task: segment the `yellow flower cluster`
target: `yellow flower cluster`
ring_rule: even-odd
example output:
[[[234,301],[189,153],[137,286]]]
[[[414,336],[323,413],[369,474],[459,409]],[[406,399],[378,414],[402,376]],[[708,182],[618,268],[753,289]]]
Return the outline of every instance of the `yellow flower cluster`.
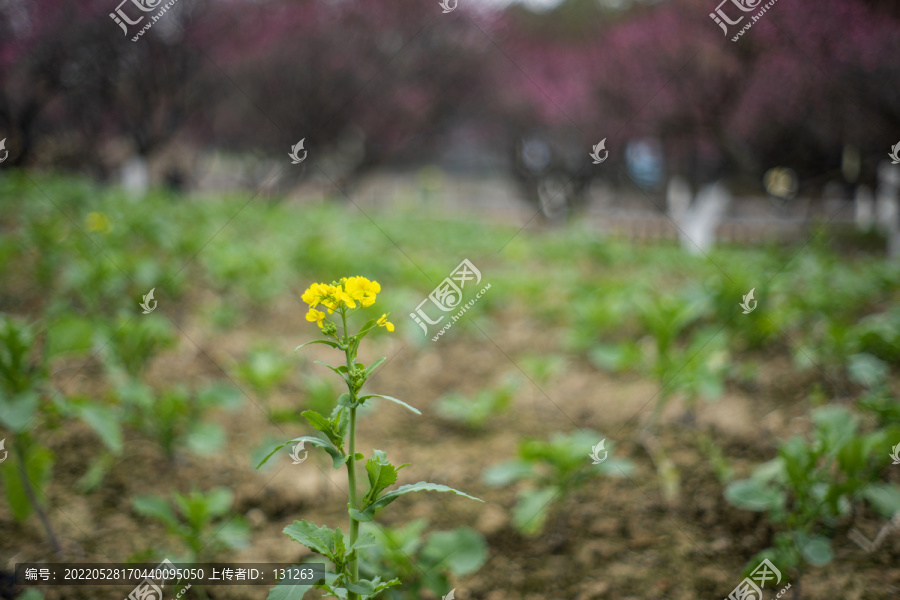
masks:
[[[84,219],[85,228],[90,232],[100,232],[107,235],[112,229],[112,225],[108,216],[101,212],[89,212]]]
[[[361,276],[343,278],[336,284],[314,283],[303,293],[302,298],[310,307],[305,319],[311,322],[316,322],[321,329],[325,318],[325,313],[315,309],[320,304],[325,306],[330,314],[342,307],[357,308],[357,302],[363,307],[368,307],[374,304],[377,295],[381,290],[380,284]],[[394,325],[386,321],[387,315],[385,314],[378,320],[377,325],[381,327],[385,327],[390,331],[394,330]]]

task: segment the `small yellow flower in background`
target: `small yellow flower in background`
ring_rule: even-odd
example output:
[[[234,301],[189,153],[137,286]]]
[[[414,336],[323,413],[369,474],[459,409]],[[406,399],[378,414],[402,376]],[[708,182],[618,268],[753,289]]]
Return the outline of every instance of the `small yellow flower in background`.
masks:
[[[84,225],[89,232],[100,232],[105,234],[110,232],[112,228],[111,222],[107,215],[101,212],[89,212],[84,219]]]
[[[306,320],[312,322],[316,322],[319,328],[323,328],[323,321],[326,316],[324,312],[317,310],[311,307],[306,315]]]
[[[387,314],[383,314],[377,321],[377,325],[380,327],[385,327],[390,332],[394,332],[394,325],[390,322],[387,321]]]
[[[375,303],[377,293],[380,293],[381,287],[379,283],[375,281],[370,281],[364,277],[358,276],[348,278],[344,284],[344,288],[354,299],[359,301],[364,308],[370,306]]]

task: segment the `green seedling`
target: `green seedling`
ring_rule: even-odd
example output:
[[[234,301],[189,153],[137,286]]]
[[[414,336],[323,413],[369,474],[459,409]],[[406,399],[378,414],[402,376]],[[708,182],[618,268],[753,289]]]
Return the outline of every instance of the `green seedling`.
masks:
[[[221,449],[226,441],[226,434],[220,426],[207,420],[210,413],[219,408],[233,409],[240,404],[239,392],[231,386],[223,384],[213,384],[194,392],[178,387],[158,392],[138,380],[129,379],[117,386],[117,394],[120,399],[125,423],[159,444],[168,460],[176,460],[178,449],[185,448],[199,455],[210,455]]]
[[[124,371],[129,377],[139,377],[150,360],[162,350],[173,347],[176,341],[172,325],[163,317],[151,314],[135,316],[122,316],[107,327],[105,336],[108,342],[105,352],[105,361],[108,369],[112,372],[114,377],[119,377],[118,373]]]
[[[774,563],[796,571],[798,581],[806,564],[820,567],[829,564],[834,557],[830,536],[841,518],[852,514],[853,502],[859,498],[865,498],[882,517],[889,518],[900,510],[900,486],[880,483],[879,475],[890,460],[887,450],[890,446],[889,441],[900,434],[900,430],[881,429],[865,434],[859,432],[859,418],[843,406],[824,406],[811,412],[814,428],[809,440],[797,435],[780,444],[777,458],[758,466],[749,478],[734,481],[725,488],[724,494],[727,501],[738,508],[767,513],[770,521],[777,528],[772,547],[765,549],[749,562],[754,563],[763,558],[770,558]]]
[[[470,429],[479,430],[483,428],[486,423],[506,411],[510,405],[519,384],[514,381],[510,381],[497,388],[490,390],[480,390],[474,397],[470,398],[458,393],[452,393],[439,398],[437,411],[440,416],[451,421],[462,424]]]
[[[261,399],[266,400],[274,388],[282,384],[288,377],[293,366],[291,361],[285,358],[283,354],[269,349],[258,349],[251,350],[246,360],[240,363],[235,369],[238,377],[249,384]]]
[[[891,390],[889,377],[890,371],[888,364],[872,355],[865,353],[848,356],[848,371],[850,380],[863,388],[864,392],[858,403],[859,407],[873,414],[881,427],[891,425],[896,426],[900,425],[900,404]]]
[[[495,487],[506,486],[519,481],[528,482],[528,487],[519,490],[517,503],[513,511],[512,522],[521,533],[528,535],[537,535],[543,531],[552,507],[556,505],[564,505],[567,497],[574,491],[582,487],[592,478],[604,475],[615,477],[627,476],[633,469],[632,461],[622,458],[605,457],[604,451],[612,455],[613,443],[606,441],[598,456],[604,460],[598,464],[594,464],[589,455],[602,439],[600,435],[589,431],[577,431],[569,434],[555,433],[550,436],[550,440],[527,439],[519,445],[519,459],[492,466],[484,472],[483,479],[487,485]]]
[[[365,308],[374,304],[380,285],[363,277],[350,277],[331,284],[313,284],[303,295],[303,299],[310,307],[306,317],[308,321],[317,323],[324,337],[306,344],[322,344],[344,353],[345,364],[336,367],[321,363],[341,378],[347,388],[328,417],[312,410],[305,410],[301,414],[322,436],[302,436],[279,445],[261,462],[260,466],[277,451],[290,444],[304,443],[324,450],[332,457],[334,469],[347,468],[349,493],[349,537],[338,528],[321,527],[304,520],[298,520],[284,529],[284,533],[294,540],[331,561],[335,569],[316,583],[315,587],[343,600],[365,600],[375,597],[387,589],[402,584],[398,577],[385,581],[379,576],[368,579],[359,576],[359,550],[378,544],[373,535],[360,535],[360,524],[374,521],[377,512],[405,494],[422,491],[452,492],[475,500],[480,500],[447,486],[422,481],[387,490],[398,481],[398,471],[408,465],[396,466],[389,462],[384,451],[375,449],[364,464],[369,488],[362,496],[357,491],[356,463],[366,458],[357,449],[356,425],[358,409],[371,399],[380,398],[393,402],[417,414],[422,414],[407,403],[389,396],[361,391],[368,379],[385,358],[380,359],[368,365],[356,361],[359,345],[366,335],[381,327],[394,331],[386,315],[368,321],[355,333],[351,333],[347,322],[357,310],[357,303]],[[270,592],[269,600],[299,599],[309,588],[285,580]],[[328,314],[315,308],[320,305],[328,309]],[[340,319],[337,324],[328,315],[337,315]]]
[[[173,562],[178,563],[210,562],[225,551],[244,547],[248,544],[250,530],[245,520],[239,514],[226,520],[233,504],[233,494],[228,488],[221,487],[202,492],[195,489],[188,494],[172,493],[171,501],[161,496],[141,495],[133,498],[133,508],[138,514],[155,520],[164,525],[168,533],[178,539],[186,550],[185,554],[175,554]],[[203,586],[193,586],[193,590],[202,600],[209,597]]]
[[[361,553],[360,571],[368,577],[381,576],[384,580],[395,576],[405,582],[404,587],[387,589],[384,595],[395,600],[414,600],[422,597],[421,590],[427,588],[437,596],[444,596],[450,588],[449,576],[462,577],[476,572],[487,560],[487,545],[482,535],[468,527],[460,527],[450,531],[437,531],[422,535],[428,524],[425,519],[418,519],[408,523],[404,526],[393,528],[375,526],[368,523],[363,525],[362,532],[372,536],[377,544],[366,548]]]
[[[566,367],[566,360],[563,356],[557,355],[550,355],[528,354],[521,358],[520,364],[524,372],[536,382],[543,385],[547,383],[554,377],[558,376],[564,372]]]
[[[61,554],[61,548],[42,505],[44,496],[38,494],[36,490],[45,490],[51,479],[54,456],[52,452],[38,443],[35,438],[35,428],[41,402],[48,384],[46,363],[43,356],[37,353],[35,347],[35,337],[30,327],[8,316],[0,314],[0,427],[12,433],[11,443],[4,448],[4,460],[11,453],[15,468],[5,468],[1,470],[6,496],[15,518],[19,521],[25,520],[32,511],[36,512],[48,537],[57,554]]]

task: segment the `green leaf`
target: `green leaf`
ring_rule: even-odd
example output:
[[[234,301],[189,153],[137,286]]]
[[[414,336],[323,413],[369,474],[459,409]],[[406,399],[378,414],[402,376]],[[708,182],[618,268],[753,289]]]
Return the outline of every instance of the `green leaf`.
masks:
[[[330,423],[328,419],[319,413],[313,410],[306,410],[301,412],[301,416],[305,418],[314,428],[326,434],[330,429]]]
[[[95,328],[94,324],[89,320],[78,316],[66,316],[61,318],[47,329],[47,342],[46,356],[48,360],[61,354],[76,352],[83,352],[89,350],[92,346],[93,335]]]
[[[896,513],[900,512],[900,486],[895,484],[883,483],[873,483],[865,486],[861,492],[864,498],[870,502],[875,510],[882,518],[889,519],[893,517]]]
[[[27,588],[21,595],[17,596],[17,600],[44,600],[43,594],[36,588]]]
[[[377,541],[374,536],[370,533],[362,533],[357,539],[351,546],[349,549],[349,552],[363,548],[375,546],[377,545]]]
[[[11,396],[13,397],[5,396],[2,390],[0,390],[0,424],[2,424],[14,433],[20,433],[26,430],[31,422],[38,405],[39,397],[37,393],[33,391],[27,391]]]
[[[351,517],[359,521],[369,521],[373,519],[375,511],[388,505],[401,496],[413,492],[427,491],[450,492],[478,501],[483,502],[483,500],[460,491],[441,484],[437,484],[421,481],[414,484],[405,485],[380,497],[363,511],[358,511],[354,509],[350,509]]]
[[[315,360],[314,363],[320,364],[327,367],[336,373],[343,376],[344,373],[347,373],[347,367],[343,365],[336,367],[330,365],[324,362],[319,360]]]
[[[334,530],[324,526],[319,527],[302,519],[286,527],[283,532],[293,540],[307,547],[312,551],[327,557],[338,565],[342,565],[345,557],[345,552],[343,536],[339,528]]]
[[[336,342],[327,340],[315,340],[300,345],[295,348],[295,352],[300,349],[306,346],[313,344],[324,344],[336,349],[338,348],[338,344]]]
[[[98,435],[106,447],[116,455],[121,455],[123,448],[122,433],[117,412],[110,406],[85,402],[73,403],[78,418],[90,426]]]
[[[482,476],[483,483],[491,487],[502,487],[517,481],[531,477],[533,468],[531,463],[519,460],[514,460],[494,465],[485,470]]]
[[[371,580],[371,584],[375,587],[371,593],[361,595],[361,600],[369,600],[376,597],[383,591],[391,587],[401,585],[401,582],[399,578],[395,578],[389,581],[383,582],[382,583],[380,575]]]
[[[51,477],[54,455],[50,450],[40,446],[34,445],[28,448],[25,453],[26,474],[31,483],[39,502],[43,505],[44,491]],[[5,485],[7,498],[14,517],[18,521],[22,521],[27,518],[33,508],[22,481],[20,468],[14,463],[0,470]],[[15,448],[8,450],[9,453],[13,452]]]
[[[205,499],[206,511],[211,517],[216,518],[224,515],[229,512],[233,504],[234,496],[230,489],[223,487],[219,487],[208,490],[202,497]]]
[[[216,423],[206,422],[200,422],[192,426],[185,439],[185,446],[192,452],[201,456],[209,456],[215,454],[226,445],[227,437],[225,430],[221,426]]]
[[[334,468],[340,468],[346,461],[346,459],[337,448],[332,445],[329,441],[313,436],[303,436],[295,438],[277,446],[268,453],[257,466],[257,469],[267,462],[277,451],[284,447],[293,443],[303,442],[312,444],[314,446],[323,448],[332,456]]]
[[[366,322],[355,337],[357,346],[360,340],[361,340],[373,330],[377,328],[377,318],[373,318]]]
[[[244,397],[240,389],[231,383],[219,382],[221,383],[213,383],[203,388],[197,395],[197,401],[200,406],[213,408],[221,406],[227,410],[233,410],[238,408],[242,405]]]
[[[363,501],[364,505],[370,504],[378,495],[383,490],[397,481],[398,471],[406,465],[396,467],[387,460],[385,452],[375,449],[372,456],[367,462],[366,466],[370,487]]]
[[[279,582],[275,587],[270,589],[268,594],[265,600],[300,600],[306,593],[312,589],[309,585],[299,585],[291,583],[283,583]]]
[[[858,417],[843,406],[833,405],[828,405],[812,410],[811,419],[816,424],[817,436],[825,442],[825,449],[830,452],[839,450],[845,444],[855,436],[858,426]]]
[[[591,348],[588,354],[589,359],[593,365],[602,370],[609,372],[618,372],[626,370],[640,361],[640,350],[635,343],[625,342],[620,344],[598,344]]]
[[[834,554],[831,545],[831,541],[826,537],[819,535],[812,535],[808,536],[798,531],[796,539],[797,544],[803,557],[810,565],[822,567],[828,564],[834,559]]]
[[[221,543],[225,548],[235,549],[247,547],[250,539],[250,527],[243,519],[238,516],[224,524],[215,534],[214,540]]]
[[[393,397],[379,394],[371,394],[363,397],[359,399],[359,402],[362,402],[370,398],[375,397],[386,399],[390,401],[394,402],[406,408],[415,413],[420,415],[422,414],[419,410],[404,402],[400,400]]]
[[[633,474],[635,467],[633,462],[627,458],[617,458],[613,457],[596,466],[598,472],[611,477],[627,477]]]
[[[365,373],[367,378],[369,377],[376,368],[386,360],[386,357],[381,357],[374,362],[366,369]]]
[[[430,534],[422,550],[421,555],[424,560],[441,567],[441,570],[447,569],[457,577],[461,577],[475,572],[484,564],[487,558],[487,545],[483,536],[475,530],[468,527],[460,527],[450,531],[441,531]]]
[[[161,522],[173,530],[178,529],[179,523],[174,511],[168,501],[160,496],[146,495],[138,495],[131,501],[136,512],[140,515],[153,518]]]
[[[332,412],[331,419],[332,425],[336,433],[342,440],[346,437],[349,425],[350,417],[350,411],[345,409],[345,407],[337,405]]]
[[[370,581],[361,579],[354,583],[347,583],[346,587],[349,591],[359,594],[371,595],[375,590],[375,585]]]
[[[95,490],[102,482],[110,468],[114,465],[115,461],[112,454],[108,452],[102,452],[97,458],[92,461],[88,469],[83,476],[78,479],[77,486],[79,492],[83,494],[89,493]]]
[[[317,430],[325,434],[336,448],[341,448],[343,445],[343,439],[334,428],[334,423],[317,412],[312,410],[306,410],[300,414]]]
[[[772,510],[782,506],[785,500],[784,493],[753,478],[734,481],[727,485],[724,491],[724,496],[729,503],[738,508],[753,511],[761,511]]]
[[[555,485],[537,490],[523,490],[519,495],[518,501],[513,511],[511,521],[521,532],[530,535],[536,534],[543,530],[550,507],[559,490]]]
[[[351,397],[349,393],[342,393],[338,399],[338,405],[341,406],[351,408],[358,406],[360,404],[360,400],[355,403],[351,402]]]

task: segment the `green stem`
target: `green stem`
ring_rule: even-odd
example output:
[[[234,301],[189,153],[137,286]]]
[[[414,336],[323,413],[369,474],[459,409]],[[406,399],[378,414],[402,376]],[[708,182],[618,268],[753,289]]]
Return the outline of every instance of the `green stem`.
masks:
[[[355,461],[353,457],[355,454],[355,440],[356,408],[352,407],[350,415],[350,431],[349,450],[351,458],[347,463],[348,469],[350,499],[351,507],[358,510],[355,471]],[[356,549],[351,553],[351,558],[348,564],[351,582],[355,583],[358,579],[358,562],[356,554]],[[357,539],[359,531],[359,522],[351,517],[350,522],[350,547],[354,544]],[[355,594],[351,592],[349,594],[350,600],[354,600]]]
[[[61,557],[63,554],[62,549],[56,537],[45,512],[39,502],[34,491],[30,480],[27,474],[27,466],[25,460],[25,452],[29,445],[28,443],[21,443],[14,439],[13,446],[16,456],[17,464],[20,475],[21,482],[27,497],[30,503],[37,514],[42,524],[55,553]]]
[[[350,507],[358,510],[358,503],[356,481],[355,456],[356,428],[356,406],[350,408],[349,437],[349,452],[350,458],[347,462]],[[345,354],[348,373],[354,368],[355,357],[351,356],[349,335],[347,333],[346,314],[342,308],[341,312],[344,334]],[[355,549],[351,554],[347,566],[350,583],[358,582],[358,562]],[[359,531],[359,522],[350,517],[350,536],[349,541],[351,548],[357,539]],[[348,384],[351,403],[355,403],[358,399],[351,380]],[[348,600],[358,600],[358,594],[348,591]]]

